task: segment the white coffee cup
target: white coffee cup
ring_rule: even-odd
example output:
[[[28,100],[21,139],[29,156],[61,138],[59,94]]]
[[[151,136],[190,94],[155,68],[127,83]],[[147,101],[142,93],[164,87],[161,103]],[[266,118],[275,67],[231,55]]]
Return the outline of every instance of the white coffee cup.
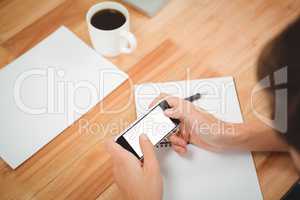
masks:
[[[128,54],[134,51],[137,45],[137,42],[135,37],[129,30],[130,21],[129,14],[128,10],[124,6],[120,4],[115,2],[111,2],[107,1],[108,2],[104,2],[96,4],[90,8],[86,15],[86,19],[88,27],[89,34],[94,48],[97,52],[104,56],[108,57],[112,57],[117,56],[122,53]],[[124,15],[126,19],[125,23],[121,26],[115,29],[111,30],[102,30],[95,27],[91,24],[91,19],[95,13],[99,11],[105,9],[112,9],[116,10],[120,12]]]

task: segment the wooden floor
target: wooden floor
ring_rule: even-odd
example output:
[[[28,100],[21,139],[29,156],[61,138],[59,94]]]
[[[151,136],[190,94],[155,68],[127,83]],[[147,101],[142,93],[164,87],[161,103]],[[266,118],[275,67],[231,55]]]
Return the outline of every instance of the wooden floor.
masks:
[[[110,60],[124,71],[128,72],[134,83],[158,81],[183,80],[187,78],[203,78],[230,75],[234,76],[236,83],[243,114],[246,121],[257,121],[251,110],[250,103],[250,93],[256,82],[255,70],[257,57],[265,43],[278,33],[300,14],[300,0],[170,0],[169,4],[155,18],[149,18],[130,8],[132,29],[138,40],[138,48],[133,54],[120,56]],[[110,157],[105,151],[103,145],[104,138],[119,132],[110,130],[90,130],[82,133],[78,121],[14,172],[0,159],[0,199],[122,199],[117,187],[114,183],[112,175]],[[32,47],[61,25],[65,25],[86,43],[90,44],[85,21],[85,14],[90,6],[99,1],[79,0],[0,0],[0,67],[3,67]],[[254,157],[261,188],[265,199],[279,199],[298,178],[297,174],[290,159],[287,154],[279,153],[254,153]],[[101,112],[98,106],[93,109],[83,117],[91,124],[97,123],[108,126],[115,123],[130,122],[135,119],[135,111],[133,99],[129,97],[133,89],[128,82],[114,92],[102,102],[105,108],[120,109],[119,113],[109,114]],[[256,99],[262,110],[268,105],[264,97]],[[125,106],[129,101],[129,106]]]

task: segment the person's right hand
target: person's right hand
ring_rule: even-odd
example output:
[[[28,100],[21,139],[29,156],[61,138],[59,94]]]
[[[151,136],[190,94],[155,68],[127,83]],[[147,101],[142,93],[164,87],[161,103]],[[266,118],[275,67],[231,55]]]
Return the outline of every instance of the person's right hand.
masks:
[[[161,94],[151,103],[149,107],[151,107],[164,98],[168,102],[172,109],[165,110],[165,115],[171,118],[178,119],[180,120],[180,128],[178,134],[174,134],[169,138],[172,143],[173,149],[180,154],[184,154],[187,150],[187,144],[190,143],[194,144],[202,148],[212,151],[221,151],[232,142],[235,136],[234,131],[231,133],[225,132],[228,125],[218,120],[214,117],[208,113],[196,107],[190,102],[180,98],[172,96],[169,96],[165,94]],[[222,127],[225,127],[224,130],[217,130]]]
[[[112,140],[108,140],[106,143],[107,150],[111,155],[113,163],[113,168],[114,176],[115,180],[121,191],[126,199],[131,200],[161,200],[163,191],[163,183],[158,161],[155,155],[154,149],[153,145],[146,135],[140,135],[140,144],[144,157],[144,162],[142,163],[131,153]]]

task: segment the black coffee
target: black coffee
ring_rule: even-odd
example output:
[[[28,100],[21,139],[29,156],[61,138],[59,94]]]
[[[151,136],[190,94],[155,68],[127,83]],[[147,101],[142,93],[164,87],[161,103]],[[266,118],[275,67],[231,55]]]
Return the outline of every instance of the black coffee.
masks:
[[[105,10],[101,10],[94,14],[91,19],[91,24],[95,27],[99,29],[106,30],[112,30],[120,27],[126,22],[126,18],[122,13],[117,10],[113,9],[103,9]]]

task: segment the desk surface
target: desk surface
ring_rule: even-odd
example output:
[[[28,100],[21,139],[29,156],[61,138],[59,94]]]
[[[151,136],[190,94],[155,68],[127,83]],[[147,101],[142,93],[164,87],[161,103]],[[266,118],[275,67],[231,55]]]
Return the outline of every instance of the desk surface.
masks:
[[[249,98],[252,89],[256,83],[255,72],[256,60],[263,45],[300,14],[300,0],[259,0],[255,1],[239,0],[172,0],[155,18],[149,18],[130,8],[132,29],[138,39],[139,45],[136,51],[130,55],[123,55],[110,60],[128,73],[135,84],[150,81],[161,81],[182,80],[188,78],[204,78],[218,76],[232,75],[235,79],[243,113],[245,120],[253,121],[257,120],[252,113]],[[14,172],[4,162],[0,159],[0,199],[99,199],[122,199],[117,187],[114,183],[112,175],[110,157],[105,151],[103,145],[104,138],[119,132],[112,127],[117,124],[134,121],[135,117],[135,111],[130,84],[127,82],[105,99],[101,104],[108,109],[119,110],[115,113],[103,113],[98,105],[82,118],[91,125],[83,131],[82,126],[78,121]],[[78,35],[83,40],[90,44],[84,17],[86,12],[91,5],[99,1],[83,0],[37,0],[1,0],[0,5],[0,67],[2,67],[26,51],[61,25],[65,25]],[[297,174],[288,155],[281,153],[254,153],[254,158],[262,191],[265,199],[279,199],[297,179]],[[264,97],[257,98],[257,105],[263,110],[268,107]]]

